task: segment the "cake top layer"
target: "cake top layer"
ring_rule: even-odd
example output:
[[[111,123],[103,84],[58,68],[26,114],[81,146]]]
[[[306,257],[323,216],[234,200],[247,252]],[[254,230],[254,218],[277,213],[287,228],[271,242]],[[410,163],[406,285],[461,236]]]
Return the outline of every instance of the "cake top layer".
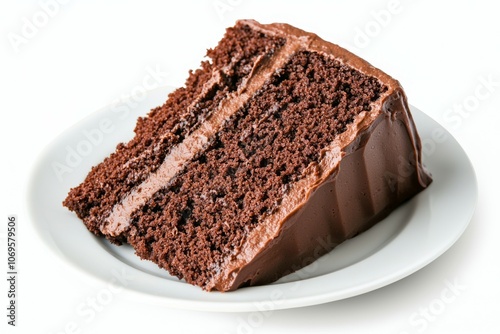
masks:
[[[396,89],[401,87],[398,81],[372,65],[363,59],[355,55],[349,51],[333,43],[324,40],[314,33],[308,32],[285,23],[280,23],[262,24],[254,20],[239,20],[236,25],[247,25],[256,30],[259,30],[269,35],[273,35],[286,38],[288,44],[295,45],[289,49],[291,53],[282,55],[284,57],[288,57],[297,51],[302,49],[321,53],[327,55],[344,64],[357,70],[365,75],[377,78],[387,86],[389,91]]]

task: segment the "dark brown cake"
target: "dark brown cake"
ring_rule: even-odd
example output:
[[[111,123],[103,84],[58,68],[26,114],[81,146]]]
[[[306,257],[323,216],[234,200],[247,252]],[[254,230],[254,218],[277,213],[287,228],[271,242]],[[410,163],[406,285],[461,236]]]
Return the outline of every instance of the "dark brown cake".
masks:
[[[115,243],[129,242],[141,258],[151,260],[174,275],[207,290],[228,291],[244,286],[269,283],[309,263],[308,259],[317,258],[347,239],[367,229],[390,213],[394,208],[426,187],[432,181],[422,167],[420,142],[402,89],[398,82],[349,52],[314,35],[284,24],[263,25],[247,19],[229,28],[217,47],[208,51],[209,61],[203,62],[200,69],[190,73],[186,86],[173,92],[164,104],[138,120],[135,137],[128,143],[118,145],[116,152],[92,169],[83,183],[70,191],[63,204],[76,213],[93,233],[104,236]]]

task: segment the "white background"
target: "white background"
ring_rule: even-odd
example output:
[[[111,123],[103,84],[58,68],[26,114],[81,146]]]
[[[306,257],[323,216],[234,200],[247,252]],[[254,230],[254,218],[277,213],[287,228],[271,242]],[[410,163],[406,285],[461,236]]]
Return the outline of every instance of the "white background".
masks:
[[[500,307],[500,223],[498,217],[498,127],[500,107],[500,26],[496,1],[386,1],[261,1],[239,0],[174,1],[70,1],[43,0],[39,1],[2,1],[0,5],[0,52],[1,158],[0,218],[2,222],[1,261],[6,263],[5,226],[9,214],[18,214],[19,223],[19,293],[18,328],[6,326],[6,282],[2,277],[0,287],[0,332],[17,333],[68,333],[147,332],[151,330],[178,333],[497,333],[500,329],[498,314]],[[113,300],[92,318],[79,315],[75,309],[98,294],[106,286],[81,276],[44,245],[34,231],[26,206],[26,187],[33,163],[43,148],[65,129],[101,107],[131,93],[148,73],[147,69],[159,69],[163,74],[161,85],[181,86],[189,69],[197,67],[207,48],[213,47],[237,18],[254,18],[264,23],[287,22],[348,48],[399,80],[405,88],[409,101],[446,127],[464,147],[476,170],[479,186],[479,201],[471,224],[458,242],[435,262],[407,278],[389,286],[361,296],[323,305],[273,312],[258,319],[247,313],[209,313],[180,310],[152,305],[132,299],[126,291],[114,295]],[[442,293],[451,283],[459,286],[450,300],[443,301]],[[410,319],[421,319],[417,324]]]

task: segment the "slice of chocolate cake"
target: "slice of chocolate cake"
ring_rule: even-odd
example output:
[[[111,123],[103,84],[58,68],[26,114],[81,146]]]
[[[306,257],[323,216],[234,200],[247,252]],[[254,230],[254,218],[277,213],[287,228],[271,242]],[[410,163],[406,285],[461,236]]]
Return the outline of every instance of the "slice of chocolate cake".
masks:
[[[129,242],[140,257],[154,262],[174,275],[206,290],[229,291],[240,287],[268,283],[304,266],[346,240],[369,228],[389,214],[393,209],[428,186],[431,180],[421,164],[421,145],[402,89],[397,81],[349,52],[314,35],[284,24],[263,25],[246,19],[231,27],[215,49],[207,51],[210,61],[204,61],[198,70],[191,72],[185,86],[171,93],[165,103],[138,120],[135,137],[127,144],[119,144],[115,152],[91,170],[83,183],[70,191],[63,205],[76,213],[93,233],[104,236],[115,243]]]

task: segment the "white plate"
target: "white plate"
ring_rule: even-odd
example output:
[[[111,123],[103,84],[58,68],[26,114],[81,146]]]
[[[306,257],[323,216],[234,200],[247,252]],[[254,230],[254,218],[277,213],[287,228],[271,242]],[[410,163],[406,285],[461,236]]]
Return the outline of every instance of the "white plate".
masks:
[[[434,181],[430,187],[399,208],[383,221],[368,231],[344,243],[312,264],[270,285],[245,288],[229,293],[208,293],[175,278],[152,263],[140,260],[129,246],[114,246],[105,240],[93,236],[76,216],[61,205],[70,188],[79,184],[91,168],[114,150],[117,143],[130,140],[137,117],[165,101],[169,88],[164,88],[149,92],[146,96],[107,107],[92,114],[60,135],[42,154],[34,169],[29,190],[29,203],[32,220],[42,239],[57,253],[85,273],[109,283],[123,286],[142,301],[175,307],[211,311],[246,311],[282,309],[324,303],[355,296],[387,285],[413,273],[441,255],[456,241],[466,228],[473,214],[477,196],[477,186],[474,171],[465,153],[453,137],[437,123],[413,106],[412,112],[424,145],[424,162],[432,174]]]

